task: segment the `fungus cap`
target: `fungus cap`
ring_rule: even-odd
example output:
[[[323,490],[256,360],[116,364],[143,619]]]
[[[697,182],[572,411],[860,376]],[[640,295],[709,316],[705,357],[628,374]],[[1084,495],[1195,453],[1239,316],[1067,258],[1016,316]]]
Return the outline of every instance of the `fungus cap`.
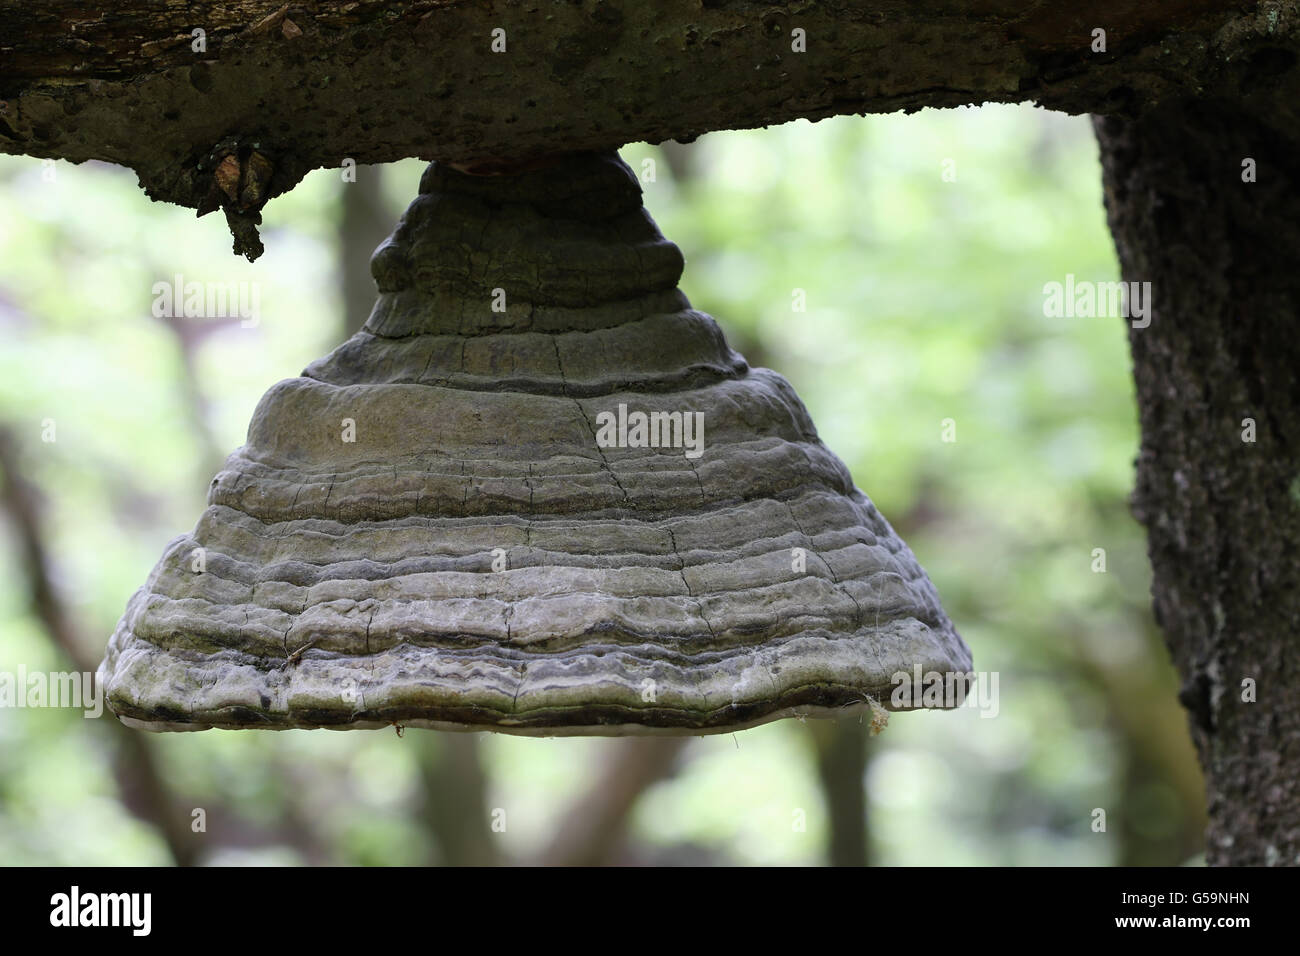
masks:
[[[886,706],[899,673],[969,671],[971,658],[912,553],[824,445],[791,385],[772,371],[750,368],[677,288],[683,258],[643,210],[637,177],[613,154],[585,154],[512,176],[473,176],[433,163],[396,230],[371,259],[380,296],[363,330],[295,378],[272,386],[254,413],[246,441],[211,484],[207,508],[193,531],[174,540],[120,621],[99,674],[112,709],[131,726],[154,730],[413,726],[548,735],[724,732],[791,715],[827,716]]]

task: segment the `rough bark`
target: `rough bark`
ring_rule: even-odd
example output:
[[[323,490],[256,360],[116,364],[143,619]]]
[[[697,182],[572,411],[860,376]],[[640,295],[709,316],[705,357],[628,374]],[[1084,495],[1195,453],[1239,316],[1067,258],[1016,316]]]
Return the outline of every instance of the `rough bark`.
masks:
[[[760,126],[800,118],[1028,99],[1067,112],[1114,112],[1209,88],[1249,96],[1246,65],[1294,50],[1295,3],[1170,0],[1154,6],[1141,0],[982,0],[885,0],[868,4],[837,0],[781,5],[725,0],[671,0],[647,5],[605,0],[489,0],[393,0],[320,6],[264,0],[174,2],[127,0],[105,14],[101,5],[66,4],[54,9],[20,0],[0,0],[0,151],[73,160],[100,159],[132,167],[151,197],[197,208],[211,197],[221,142],[266,155],[274,172],[251,206],[293,187],[307,171],[350,159],[371,164],[413,156],[476,165],[581,149],[610,149],[632,141],[687,139],[711,130]],[[243,251],[256,255],[255,208],[234,213]],[[1093,52],[1093,29],[1106,29],[1106,52]],[[505,30],[505,52],[493,52],[494,29]],[[806,52],[795,52],[795,30],[803,30]],[[205,49],[194,50],[194,29],[203,29]]]
[[[1151,326],[1130,331],[1142,434],[1133,502],[1136,516],[1148,527],[1155,611],[1184,682],[1181,696],[1207,777],[1209,816],[1206,851],[1211,864],[1300,864],[1300,657],[1292,651],[1300,616],[1300,347],[1294,320],[1300,309],[1300,272],[1294,267],[1300,236],[1300,143],[1232,102],[1171,103],[1135,121],[1111,118],[1096,121],[1105,167],[1106,203],[1126,281],[1152,282]],[[1258,163],[1258,182],[1243,182],[1242,161],[1249,157]],[[1245,700],[1246,680],[1255,682],[1257,700]],[[1254,419],[1255,440],[1250,442],[1247,419]]]

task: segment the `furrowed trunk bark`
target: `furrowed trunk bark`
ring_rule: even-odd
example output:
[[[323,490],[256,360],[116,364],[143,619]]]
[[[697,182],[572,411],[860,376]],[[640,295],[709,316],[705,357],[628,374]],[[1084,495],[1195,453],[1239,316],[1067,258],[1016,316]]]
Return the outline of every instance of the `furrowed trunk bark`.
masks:
[[[1300,243],[1300,155],[1295,138],[1235,105],[1200,101],[1167,104],[1136,119],[1097,118],[1108,214],[1126,282],[1151,281],[1152,311],[1149,327],[1129,326],[1142,435],[1133,501],[1135,514],[1148,528],[1154,609],[1184,683],[1181,694],[1207,779],[1209,817],[1206,858],[1214,865],[1300,864],[1300,654],[1295,651],[1300,612],[1300,335],[1300,272],[1294,259]],[[1254,160],[1258,182],[1245,181],[1246,160]]]

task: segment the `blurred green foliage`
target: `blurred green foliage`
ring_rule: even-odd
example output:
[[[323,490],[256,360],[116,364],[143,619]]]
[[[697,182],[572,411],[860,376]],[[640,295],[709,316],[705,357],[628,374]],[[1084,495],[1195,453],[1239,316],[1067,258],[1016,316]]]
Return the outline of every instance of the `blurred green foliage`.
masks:
[[[872,744],[867,785],[874,862],[889,864],[1176,864],[1197,860],[1203,815],[1201,785],[1164,647],[1150,619],[1144,536],[1125,508],[1138,436],[1123,319],[1046,319],[1041,288],[1049,281],[1119,278],[1102,206],[1096,149],[1087,120],[1007,106],[714,133],[687,147],[627,146],[623,156],[645,178],[646,206],[688,259],[683,286],[695,306],[716,315],[740,352],[790,378],[831,446],[926,566],[981,670],[999,673],[999,714],[990,720],[976,710],[898,715]],[[318,171],[265,211],[266,256],[253,265],[233,256],[221,219],[148,203],[125,170],[0,156],[0,420],[22,441],[22,472],[40,491],[58,585],[96,660],[128,597],[144,580],[168,540],[196,521],[214,465],[240,442],[260,394],[339,342],[343,326],[335,251],[343,183],[338,171]],[[163,735],[149,740],[185,807],[221,808],[231,838],[208,849],[206,862],[401,864],[437,861],[441,851],[425,822],[420,761],[442,744],[435,733],[300,732]],[[640,859],[817,865],[830,837],[806,727],[787,720],[740,734],[691,741],[674,776],[647,791],[631,821]],[[169,863],[166,843],[124,807],[108,756],[118,743],[101,724],[66,710],[0,710],[0,863]],[[491,807],[507,810],[501,857],[525,861],[543,849],[616,740],[487,737],[482,738]],[[188,374],[180,335],[150,314],[153,284],[180,273],[188,280],[260,282],[261,323],[210,329],[191,343]],[[0,549],[0,671],[67,668],[27,605],[21,556],[9,535]],[[422,164],[407,160],[383,172],[393,218],[413,196]],[[1105,548],[1107,572],[1093,572],[1095,548]],[[1107,832],[1093,832],[1094,810],[1106,810]],[[943,420],[952,418],[957,441],[942,441]],[[58,438],[41,441],[49,419]]]

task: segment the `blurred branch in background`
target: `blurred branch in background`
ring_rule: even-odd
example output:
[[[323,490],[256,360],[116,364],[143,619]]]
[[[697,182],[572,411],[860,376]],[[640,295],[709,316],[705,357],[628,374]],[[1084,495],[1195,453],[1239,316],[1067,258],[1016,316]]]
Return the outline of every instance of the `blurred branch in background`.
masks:
[[[651,786],[671,776],[674,772],[680,755],[691,738],[677,737],[632,737],[610,742],[610,753],[583,796],[577,799],[560,817],[563,823],[537,862],[542,865],[577,866],[594,866],[618,862],[625,848],[629,820],[638,800]]]
[[[478,734],[430,731],[419,733],[413,744],[419,748],[418,761],[423,788],[423,823],[435,840],[439,851],[437,859],[430,862],[453,866],[490,866],[500,862],[487,811],[487,777],[482,764]]]
[[[222,470],[226,457],[215,437],[212,425],[210,403],[201,386],[197,368],[197,355],[204,341],[215,332],[239,324],[239,316],[209,318],[201,321],[168,315],[158,320],[171,334],[175,342],[180,362],[180,372],[177,383],[191,429],[200,449],[195,471],[199,476],[200,487],[205,487],[210,479]]]
[[[344,182],[341,191],[338,237],[338,272],[343,310],[344,338],[349,337],[363,326],[375,301],[376,291],[369,264],[373,252],[393,229],[397,216],[385,203],[383,197],[383,165],[356,166],[356,182]]]
[[[694,176],[697,153],[693,148],[691,143],[682,143],[675,140],[668,140],[659,144],[659,150],[670,170],[674,182],[681,185]]]
[[[814,720],[807,723],[809,735],[816,753],[818,772],[829,815],[827,862],[833,866],[864,866],[870,864],[866,793],[865,784],[869,754],[870,726],[865,718],[845,718],[836,720]]]
[[[51,641],[76,671],[92,675],[98,668],[98,657],[87,649],[90,643],[79,633],[66,604],[57,589],[40,514],[39,495],[23,476],[20,467],[21,451],[11,428],[0,424],[0,476],[3,480],[2,507],[14,527],[32,615],[41,623]],[[156,826],[178,865],[193,865],[199,853],[195,834],[190,830],[188,814],[161,773],[151,742],[145,735],[129,730],[107,711],[97,723],[115,738],[114,775],[120,789],[122,802],[133,815]]]
[[[122,804],[132,815],[156,828],[178,866],[199,864],[203,855],[219,848],[288,845],[300,852],[308,863],[329,863],[329,850],[291,799],[274,827],[257,826],[208,792],[197,802],[188,799],[167,780],[154,738],[145,732],[128,729],[107,708],[94,724],[112,738],[112,770]],[[22,451],[11,427],[0,424],[0,506],[14,529],[20,563],[25,575],[31,614],[40,622],[53,645],[77,672],[93,676],[99,666],[98,654],[76,624],[68,604],[59,591],[41,516],[41,496],[21,471]],[[191,828],[191,812],[200,803],[206,814],[205,828],[200,834]],[[295,768],[275,761],[267,770],[288,780],[295,776]]]
[[[1112,819],[1121,837],[1120,866],[1148,866],[1165,864],[1170,860],[1187,860],[1203,850],[1206,821],[1205,780],[1188,733],[1186,713],[1176,700],[1176,687],[1168,679],[1161,636],[1144,615],[1134,622],[1134,631],[1145,639],[1150,652],[1108,657],[1080,637],[1085,621],[1069,631],[1073,656],[1071,665],[1103,691],[1106,711],[1121,746],[1122,795],[1118,814]]]

